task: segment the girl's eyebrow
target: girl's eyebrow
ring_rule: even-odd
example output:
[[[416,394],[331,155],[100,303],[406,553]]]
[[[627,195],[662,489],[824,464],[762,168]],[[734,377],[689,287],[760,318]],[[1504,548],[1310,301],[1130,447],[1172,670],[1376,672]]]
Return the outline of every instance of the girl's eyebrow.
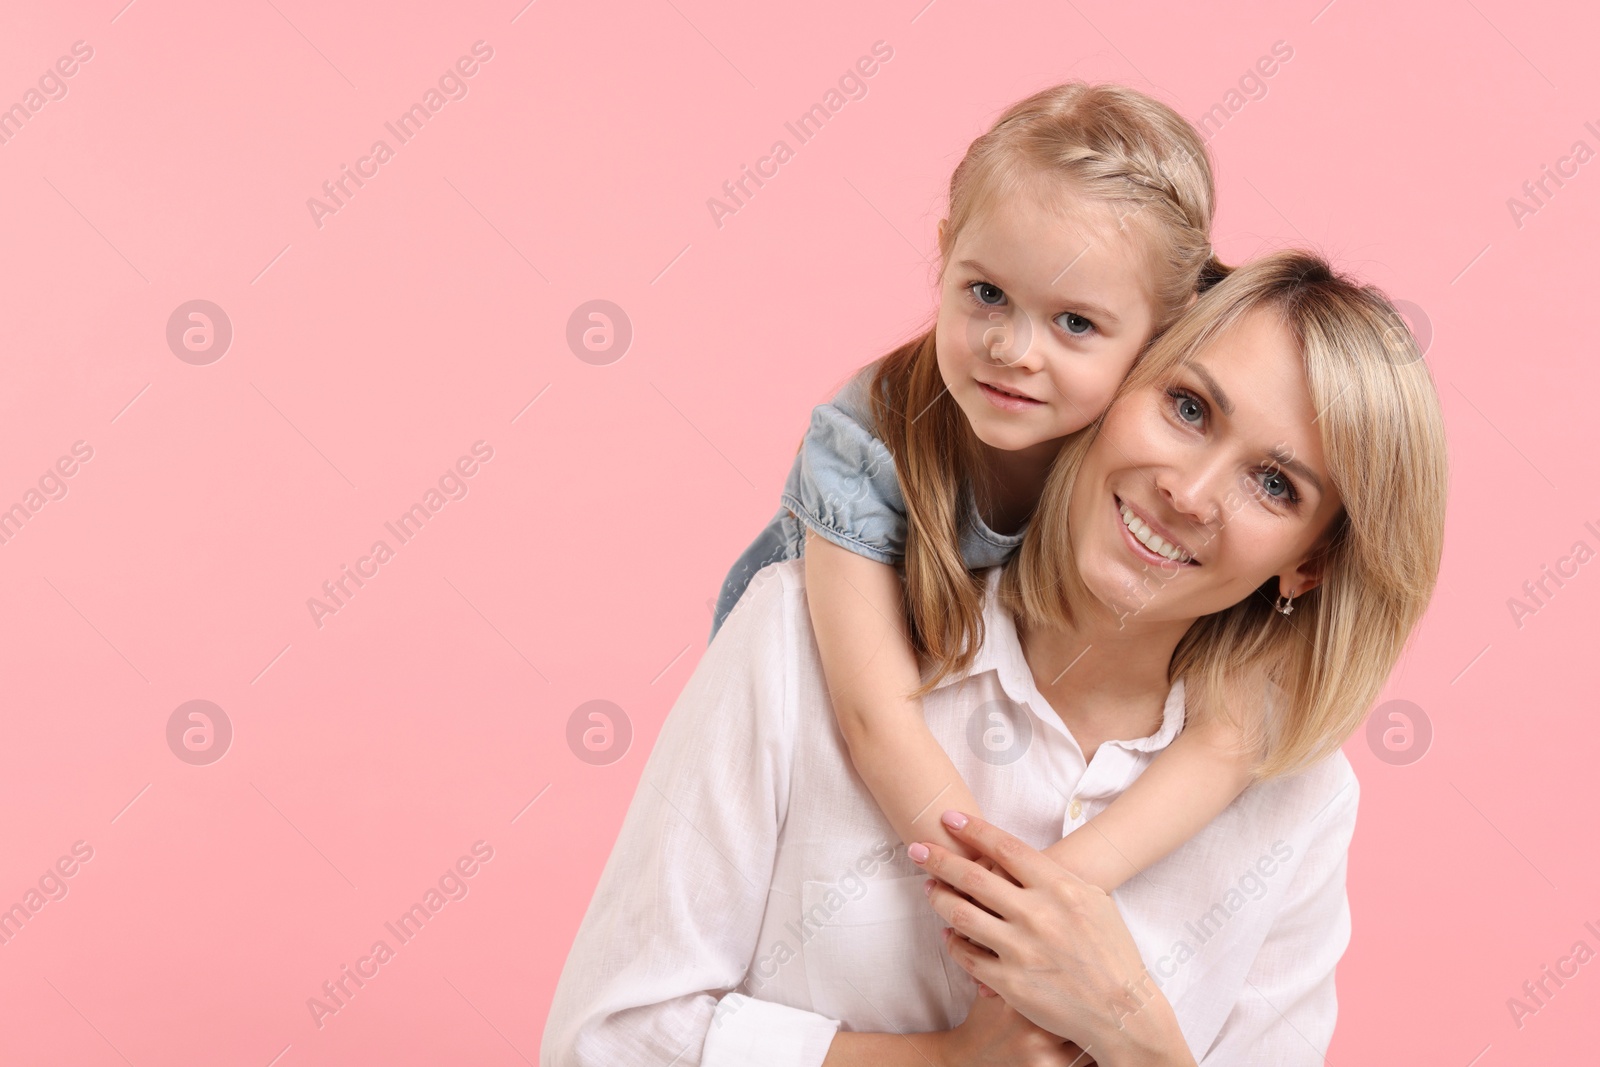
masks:
[[[981,264],[974,260],[967,259],[958,262],[956,266],[968,268],[979,273],[993,276],[993,272],[989,270]]]
[[[1117,326],[1121,324],[1121,318],[1109,309],[1091,301],[1075,298],[1069,298],[1065,301],[1071,304],[1085,316],[1101,326]],[[974,260],[964,258],[955,265],[960,268],[965,268],[988,277],[997,277],[996,272],[990,270]],[[1007,288],[1002,284],[1001,289]]]

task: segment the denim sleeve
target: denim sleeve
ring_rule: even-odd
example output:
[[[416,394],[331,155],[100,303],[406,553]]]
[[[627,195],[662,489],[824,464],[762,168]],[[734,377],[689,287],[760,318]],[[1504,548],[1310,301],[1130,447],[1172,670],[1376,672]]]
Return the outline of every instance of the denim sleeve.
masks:
[[[894,462],[886,445],[863,424],[861,408],[836,402],[815,407],[809,428],[785,486],[781,501],[806,527],[839,546],[880,563],[896,564],[903,560],[907,528],[906,511]]]

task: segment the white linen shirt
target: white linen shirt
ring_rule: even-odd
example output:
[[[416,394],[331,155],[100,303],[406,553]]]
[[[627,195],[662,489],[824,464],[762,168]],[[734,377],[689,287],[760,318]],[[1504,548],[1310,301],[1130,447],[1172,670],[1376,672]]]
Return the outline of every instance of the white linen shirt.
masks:
[[[836,1031],[923,1032],[952,1028],[965,1018],[977,986],[941,947],[939,920],[922,891],[924,879],[852,766],[830,704],[805,602],[802,562],[784,562],[762,570],[711,645],[665,721],[556,989],[541,1048],[542,1066],[818,1067]],[[1113,898],[1155,980],[1172,1004],[1185,1039],[1201,1064],[1321,1065],[1336,1020],[1335,968],[1350,938],[1345,865],[1360,789],[1346,758],[1338,752],[1299,775],[1253,785],[1202,832],[1117,890]],[[1011,619],[994,599],[998,570],[990,571],[985,644],[970,672],[924,698],[925,718],[991,821],[1041,849],[1092,818],[1127,787],[1177,734],[1183,721],[1182,682],[1173,687],[1155,735],[1102,743],[1087,766],[1077,743],[1036,687]]]

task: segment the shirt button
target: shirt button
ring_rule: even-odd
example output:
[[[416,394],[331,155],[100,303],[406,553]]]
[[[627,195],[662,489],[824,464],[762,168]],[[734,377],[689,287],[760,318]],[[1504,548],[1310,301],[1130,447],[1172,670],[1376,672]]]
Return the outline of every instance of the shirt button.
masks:
[[[1073,798],[1070,803],[1068,811],[1069,817],[1075,820],[1081,816],[1082,812],[1082,806],[1080,802],[1077,798]]]

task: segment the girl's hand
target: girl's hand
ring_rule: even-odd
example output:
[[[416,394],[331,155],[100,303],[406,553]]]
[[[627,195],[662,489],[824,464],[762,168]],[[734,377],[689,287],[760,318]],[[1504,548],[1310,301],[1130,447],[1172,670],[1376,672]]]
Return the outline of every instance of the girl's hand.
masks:
[[[1093,1067],[1094,1063],[1073,1044],[1036,1026],[999,998],[975,998],[966,1020],[944,1035],[939,1067]]]
[[[1040,1028],[1073,1039],[1110,1065],[1120,1059],[1173,1057],[1173,1061],[1193,1063],[1170,1007],[1146,969],[1130,933],[1108,894],[1076,877],[1021,840],[980,819],[946,811],[944,821],[951,833],[996,863],[992,871],[937,846],[913,848],[934,878],[929,900],[953,930],[946,934],[947,950],[977,980],[993,988],[1005,1002]]]

